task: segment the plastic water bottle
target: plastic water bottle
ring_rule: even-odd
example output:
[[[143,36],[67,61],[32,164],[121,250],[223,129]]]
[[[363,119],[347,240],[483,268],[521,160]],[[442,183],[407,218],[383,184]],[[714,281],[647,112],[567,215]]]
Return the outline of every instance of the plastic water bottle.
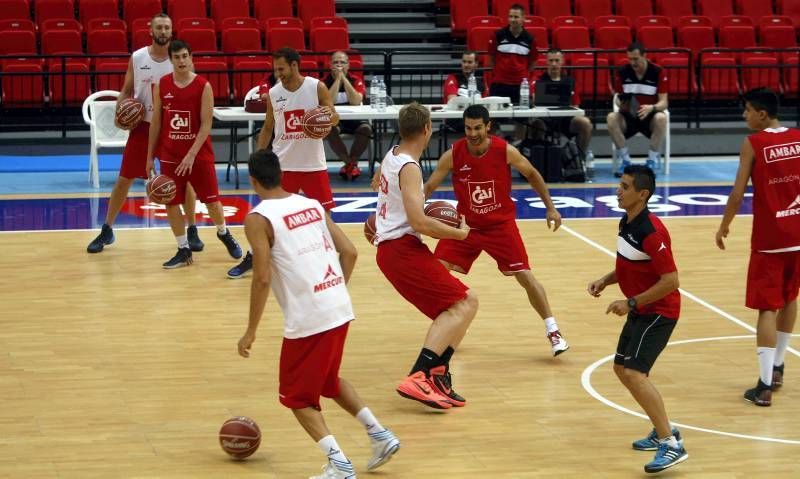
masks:
[[[378,101],[377,103],[379,112],[385,112],[387,104],[387,95],[386,86],[382,79],[381,81],[380,79],[378,89]]]
[[[371,80],[369,92],[370,98],[370,106],[373,110],[378,108],[378,99],[379,81],[376,75],[373,75]]]
[[[527,78],[524,78],[520,85],[520,107],[526,109],[530,108],[530,86]]]
[[[594,156],[592,150],[587,150],[585,154],[585,163],[586,177],[587,181],[593,181],[595,172],[594,163]]]
[[[468,79],[468,96],[472,102],[473,100],[474,102],[474,98],[477,93],[477,83],[474,74],[470,74],[469,78]]]

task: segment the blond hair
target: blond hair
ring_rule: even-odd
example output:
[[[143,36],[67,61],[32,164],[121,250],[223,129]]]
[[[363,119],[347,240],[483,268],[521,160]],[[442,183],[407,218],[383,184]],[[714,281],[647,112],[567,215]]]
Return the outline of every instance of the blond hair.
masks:
[[[410,139],[423,133],[426,126],[430,124],[431,119],[429,110],[417,102],[413,102],[400,108],[399,117],[399,131],[401,139]]]

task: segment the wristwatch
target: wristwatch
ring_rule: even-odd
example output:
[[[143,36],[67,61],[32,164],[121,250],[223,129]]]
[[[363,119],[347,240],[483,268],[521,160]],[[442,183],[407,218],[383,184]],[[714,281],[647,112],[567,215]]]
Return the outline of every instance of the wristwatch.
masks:
[[[632,297],[627,299],[627,303],[631,311],[633,311],[636,309],[637,303],[635,297]]]

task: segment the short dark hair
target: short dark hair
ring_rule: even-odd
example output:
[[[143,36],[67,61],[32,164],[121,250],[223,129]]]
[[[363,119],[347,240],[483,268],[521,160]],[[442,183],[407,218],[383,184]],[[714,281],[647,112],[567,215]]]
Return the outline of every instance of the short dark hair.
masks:
[[[168,20],[172,21],[168,14],[167,14],[163,12],[158,12],[160,13],[156,13],[151,19],[151,25],[153,21],[160,18],[164,18]]]
[[[652,196],[655,190],[656,185],[655,180],[655,174],[650,167],[643,165],[637,165],[633,164],[625,167],[622,173],[633,177],[633,184],[635,191],[648,190],[649,194],[646,200],[649,200]]]
[[[278,187],[281,183],[281,169],[279,160],[277,156],[274,152],[265,149],[261,149],[252,153],[249,158],[248,165],[249,175],[262,186],[267,189],[272,189]]]
[[[299,65],[301,60],[300,54],[294,49],[289,47],[283,47],[276,50],[273,54],[273,60],[277,60],[279,58],[283,58],[291,65],[292,61]]]
[[[184,49],[186,49],[191,56],[192,52],[190,45],[184,41],[177,39],[171,41],[168,47],[168,53],[171,59],[173,54],[178,52]]]
[[[753,109],[759,111],[765,111],[769,118],[777,118],[779,106],[779,98],[777,94],[769,88],[763,87],[748,90],[743,96],[744,101],[750,104]]]
[[[488,110],[484,106],[476,104],[473,104],[466,108],[463,114],[463,119],[482,119],[484,124],[488,124],[490,121],[490,115]]]
[[[639,42],[633,42],[628,45],[628,46],[626,50],[628,52],[632,52],[638,50],[641,55],[645,55],[646,51],[646,50],[643,44]]]
[[[469,49],[462,52],[462,57],[465,55],[472,55],[476,56],[476,61],[477,59],[477,52],[473,50],[469,50]]]
[[[509,11],[512,10],[518,10],[522,12],[524,14],[526,9],[524,8],[522,4],[518,3],[514,3],[509,7]]]
[[[555,47],[551,47],[547,50],[546,55],[553,54],[563,54],[563,51],[559,48]]]

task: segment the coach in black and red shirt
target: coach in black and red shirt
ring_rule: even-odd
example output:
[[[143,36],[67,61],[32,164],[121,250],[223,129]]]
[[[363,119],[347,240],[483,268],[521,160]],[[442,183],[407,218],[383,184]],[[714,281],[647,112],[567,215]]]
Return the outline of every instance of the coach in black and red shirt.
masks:
[[[663,68],[647,60],[644,46],[637,42],[628,45],[627,52],[629,63],[619,69],[615,83],[619,112],[610,112],[607,117],[609,133],[617,149],[617,156],[621,162],[620,169],[614,173],[616,177],[621,177],[623,169],[632,162],[626,146],[626,139],[640,132],[650,139],[647,166],[653,169],[659,159],[661,146],[665,136],[667,125],[667,118],[664,112],[668,107],[667,86],[667,73]]]
[[[617,282],[626,299],[612,301],[605,312],[628,317],[620,334],[614,361],[614,372],[651,419],[655,429],[647,437],[633,442],[633,448],[640,450],[657,450],[654,460],[645,465],[645,473],[659,472],[688,458],[678,429],[671,427],[661,396],[649,379],[649,371],[668,341],[680,315],[680,299],[678,273],[673,259],[670,236],[662,222],[647,209],[647,203],[655,189],[655,175],[649,167],[641,165],[629,165],[624,170],[617,192],[618,205],[627,212],[620,221],[617,242],[617,256],[615,270],[588,285],[588,292],[597,298],[606,287]]]
[[[489,67],[493,67],[492,78],[489,92],[491,96],[509,97],[514,104],[519,104],[520,99],[519,92],[521,81],[529,77],[529,72],[534,66],[537,54],[534,38],[523,28],[525,15],[523,6],[519,4],[513,4],[509,9],[507,26],[496,31],[494,38],[490,39],[489,48]]]

